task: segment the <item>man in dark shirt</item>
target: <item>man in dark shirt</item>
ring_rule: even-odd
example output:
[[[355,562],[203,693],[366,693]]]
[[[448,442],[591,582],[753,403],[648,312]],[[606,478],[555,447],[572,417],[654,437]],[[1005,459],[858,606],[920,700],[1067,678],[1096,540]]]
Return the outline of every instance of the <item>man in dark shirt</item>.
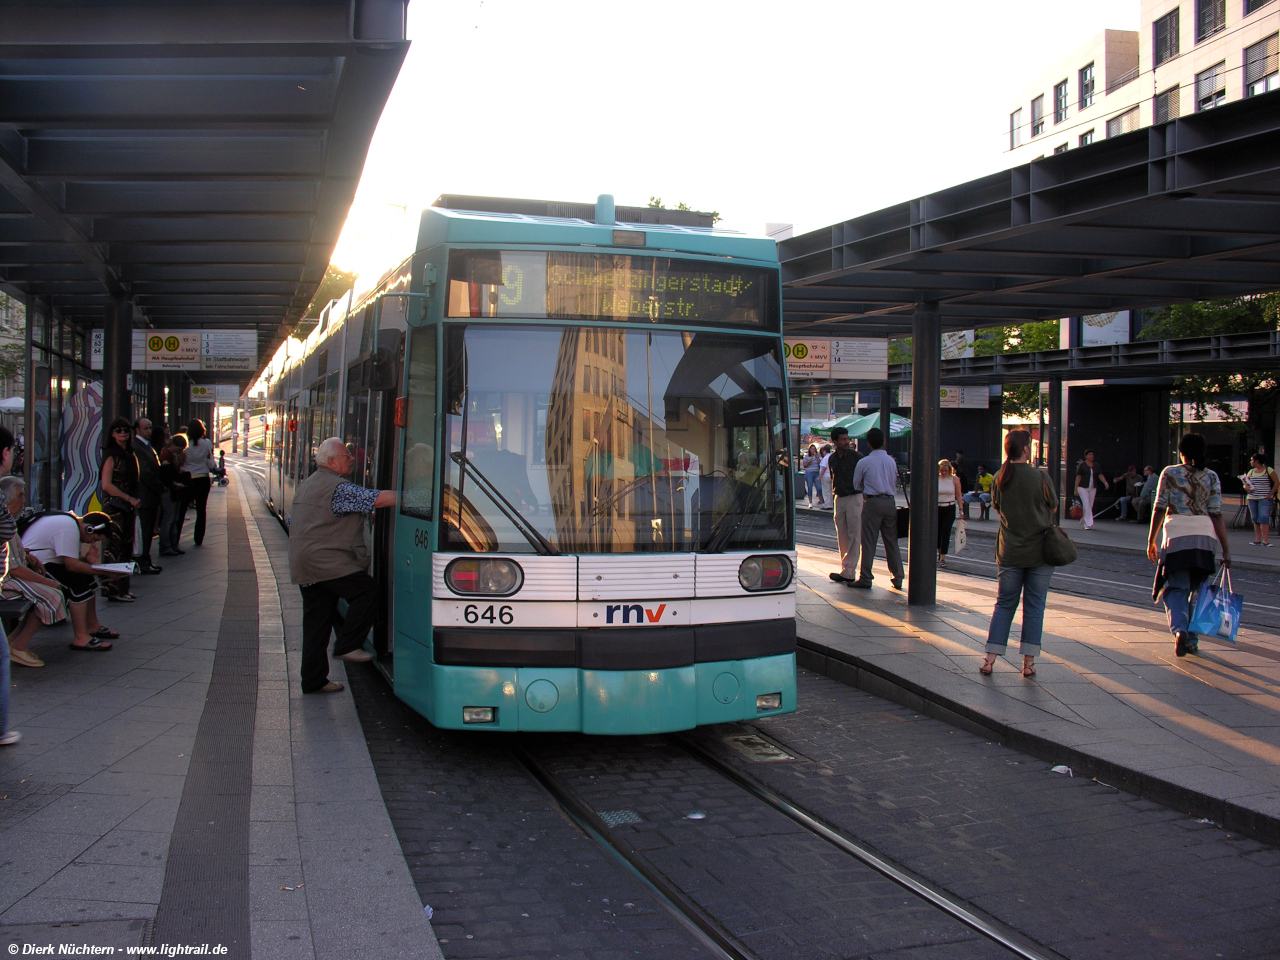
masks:
[[[835,447],[827,463],[832,476],[832,489],[834,496],[834,516],[841,562],[841,572],[829,574],[831,580],[842,583],[853,583],[858,576],[863,494],[854,490],[853,477],[855,468],[861,456],[852,445],[847,430],[841,426],[832,429],[831,438]]]

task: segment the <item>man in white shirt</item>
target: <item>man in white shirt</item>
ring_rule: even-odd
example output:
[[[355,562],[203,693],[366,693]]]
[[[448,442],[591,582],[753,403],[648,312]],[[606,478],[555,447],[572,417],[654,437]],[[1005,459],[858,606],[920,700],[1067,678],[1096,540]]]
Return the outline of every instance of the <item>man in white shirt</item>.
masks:
[[[859,579],[847,584],[853,587],[868,589],[872,586],[873,576],[872,569],[878,536],[883,540],[893,588],[901,590],[905,573],[897,538],[897,520],[896,497],[898,470],[896,461],[883,450],[885,440],[882,430],[873,427],[865,436],[873,451],[859,461],[854,471],[853,486],[864,494],[861,529],[861,565]]]
[[[112,649],[111,639],[117,639],[119,635],[103,626],[98,620],[96,610],[97,576],[117,576],[95,571],[92,564],[99,543],[106,539],[113,522],[106,513],[90,512],[82,517],[61,513],[51,513],[37,518],[22,534],[23,545],[28,553],[40,560],[49,576],[61,584],[69,606],[74,634],[72,649],[84,651],[102,652]],[[81,544],[93,545],[89,560],[81,558]]]

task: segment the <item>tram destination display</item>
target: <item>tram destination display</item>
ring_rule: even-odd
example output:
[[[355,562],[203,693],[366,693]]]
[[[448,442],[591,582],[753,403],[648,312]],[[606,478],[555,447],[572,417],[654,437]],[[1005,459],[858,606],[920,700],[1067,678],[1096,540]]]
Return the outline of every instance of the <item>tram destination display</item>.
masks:
[[[534,318],[648,322],[676,324],[730,324],[774,330],[778,324],[776,272],[740,265],[674,258],[597,253],[498,251],[460,251],[450,257],[448,317]]]

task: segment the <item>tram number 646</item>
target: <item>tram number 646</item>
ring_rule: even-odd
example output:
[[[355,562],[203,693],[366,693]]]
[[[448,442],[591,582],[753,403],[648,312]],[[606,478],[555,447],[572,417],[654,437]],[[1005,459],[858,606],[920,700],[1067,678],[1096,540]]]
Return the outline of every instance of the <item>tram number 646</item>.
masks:
[[[495,613],[495,605],[489,605],[482,610],[478,605],[470,604],[465,607],[463,612],[465,621],[470,624],[474,624],[482,620],[492,624],[496,622],[506,626],[514,622],[514,613],[512,607],[508,605],[497,607]]]

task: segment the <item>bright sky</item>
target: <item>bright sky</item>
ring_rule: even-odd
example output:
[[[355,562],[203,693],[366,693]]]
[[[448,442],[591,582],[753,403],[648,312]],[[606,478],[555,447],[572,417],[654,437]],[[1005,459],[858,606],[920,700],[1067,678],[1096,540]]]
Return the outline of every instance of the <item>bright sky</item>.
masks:
[[[620,205],[644,205],[650,196],[722,213],[722,226],[760,236],[766,222],[794,222],[797,234],[1002,169],[1011,103],[1040,71],[1104,29],[1138,29],[1139,0],[993,0],[896,2],[801,0],[649,0],[645,4],[571,0],[415,0],[409,4],[410,52],[379,125],[350,217],[334,255],[334,264],[361,272],[361,289],[413,250],[419,211],[443,193],[592,202],[599,193],[612,193]]]

